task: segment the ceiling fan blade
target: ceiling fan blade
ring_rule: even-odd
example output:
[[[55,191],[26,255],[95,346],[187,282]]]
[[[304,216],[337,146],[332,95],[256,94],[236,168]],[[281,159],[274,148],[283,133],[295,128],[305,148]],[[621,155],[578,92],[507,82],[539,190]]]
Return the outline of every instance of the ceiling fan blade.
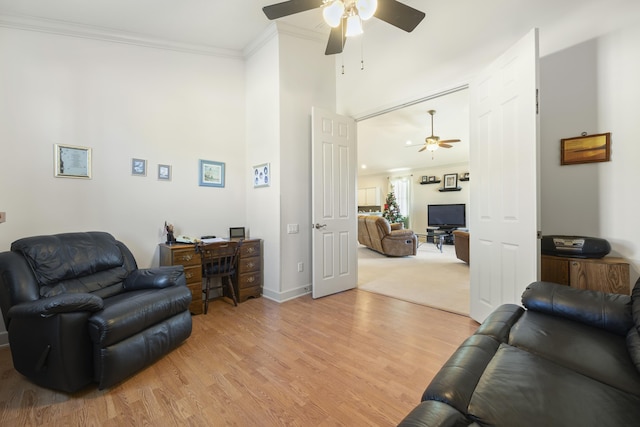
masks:
[[[407,32],[412,32],[425,17],[425,13],[399,2],[395,0],[379,0],[378,6],[374,16],[390,24]]]
[[[420,152],[424,151],[427,147],[425,144],[421,149],[418,150],[418,152]]]
[[[450,148],[454,146],[444,143],[443,144],[442,142],[438,144],[439,147],[446,148]]]
[[[330,55],[342,53],[344,46],[346,42],[346,38],[343,33],[343,27],[346,23],[343,17],[342,24],[337,27],[331,29],[325,53],[325,55]]]
[[[323,0],[291,0],[263,7],[263,11],[269,20],[273,20],[290,15],[321,7],[323,3]]]
[[[458,139],[452,139],[448,140],[443,140],[439,142],[441,143],[451,143],[460,142],[460,140]]]

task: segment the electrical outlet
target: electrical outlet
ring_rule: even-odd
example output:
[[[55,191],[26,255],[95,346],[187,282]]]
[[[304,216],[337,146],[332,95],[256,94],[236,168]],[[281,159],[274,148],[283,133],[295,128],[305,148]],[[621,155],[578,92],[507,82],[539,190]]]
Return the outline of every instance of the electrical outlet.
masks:
[[[0,212],[0,223],[4,223],[6,220],[6,212]]]
[[[304,266],[303,262],[299,262],[297,268],[298,268],[298,272],[303,272],[304,270]]]

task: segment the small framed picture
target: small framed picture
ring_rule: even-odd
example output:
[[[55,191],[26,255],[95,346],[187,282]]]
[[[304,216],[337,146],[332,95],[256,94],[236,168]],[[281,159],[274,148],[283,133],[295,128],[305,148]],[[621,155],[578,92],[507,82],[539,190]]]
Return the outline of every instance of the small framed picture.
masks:
[[[428,181],[428,176],[422,176],[421,179],[421,183],[427,183]]]
[[[91,148],[85,147],[59,144],[55,144],[54,147],[54,177],[78,178],[91,179]]]
[[[579,137],[561,139],[561,165],[568,165],[610,161],[610,148],[611,142],[610,137],[610,133],[602,133],[604,134],[588,135],[584,134]]]
[[[171,165],[167,165],[159,164],[158,167],[158,180],[170,181],[171,179]]]
[[[270,163],[264,163],[253,167],[252,177],[253,183],[254,188],[264,187],[268,187],[271,181],[270,168]]]
[[[463,179],[465,180],[469,180],[469,172],[465,172],[463,175]]]
[[[199,186],[220,187],[225,187],[225,163],[206,160],[200,160],[199,173]]]
[[[135,176],[146,176],[147,174],[147,161],[143,159],[138,159],[134,158],[132,159],[131,170],[131,174]]]
[[[436,176],[429,176],[428,178],[429,182],[436,182]]]
[[[458,175],[456,174],[445,174],[444,177],[444,188],[447,189],[453,189],[457,188],[458,180]]]

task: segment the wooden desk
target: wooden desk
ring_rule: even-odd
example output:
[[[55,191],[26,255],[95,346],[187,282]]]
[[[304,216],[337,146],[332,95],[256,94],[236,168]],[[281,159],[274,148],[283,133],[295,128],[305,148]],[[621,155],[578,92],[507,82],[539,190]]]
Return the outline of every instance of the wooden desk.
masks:
[[[177,243],[170,246],[164,243],[159,245],[160,249],[160,266],[183,265],[187,283],[192,295],[192,300],[189,311],[194,315],[203,313],[203,287],[201,259],[200,254],[196,253],[194,245]],[[239,302],[243,302],[252,297],[260,297],[262,292],[262,262],[261,239],[248,239],[243,241],[239,255],[237,273],[233,278],[234,289]]]

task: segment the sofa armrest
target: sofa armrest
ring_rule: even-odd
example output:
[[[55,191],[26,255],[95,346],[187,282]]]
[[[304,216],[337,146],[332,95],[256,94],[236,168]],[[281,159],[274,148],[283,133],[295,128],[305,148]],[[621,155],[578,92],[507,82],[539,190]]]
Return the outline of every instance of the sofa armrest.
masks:
[[[123,284],[123,288],[128,291],[147,289],[160,289],[172,286],[186,286],[186,279],[184,273],[184,268],[181,264],[176,266],[170,266],[146,269],[139,269],[132,272],[125,280]]]
[[[392,231],[395,230],[399,230],[404,229],[404,223],[390,223],[390,227]]]
[[[8,315],[9,319],[21,317],[48,317],[61,313],[86,312],[95,312],[103,309],[104,304],[102,298],[88,293],[71,293],[69,294],[62,294],[47,298],[21,303],[14,306],[10,309]]]
[[[577,289],[549,282],[534,282],[527,287],[522,296],[522,303],[529,310],[540,312],[565,318],[603,329],[624,337],[633,324],[630,295],[610,294],[596,291]]]

